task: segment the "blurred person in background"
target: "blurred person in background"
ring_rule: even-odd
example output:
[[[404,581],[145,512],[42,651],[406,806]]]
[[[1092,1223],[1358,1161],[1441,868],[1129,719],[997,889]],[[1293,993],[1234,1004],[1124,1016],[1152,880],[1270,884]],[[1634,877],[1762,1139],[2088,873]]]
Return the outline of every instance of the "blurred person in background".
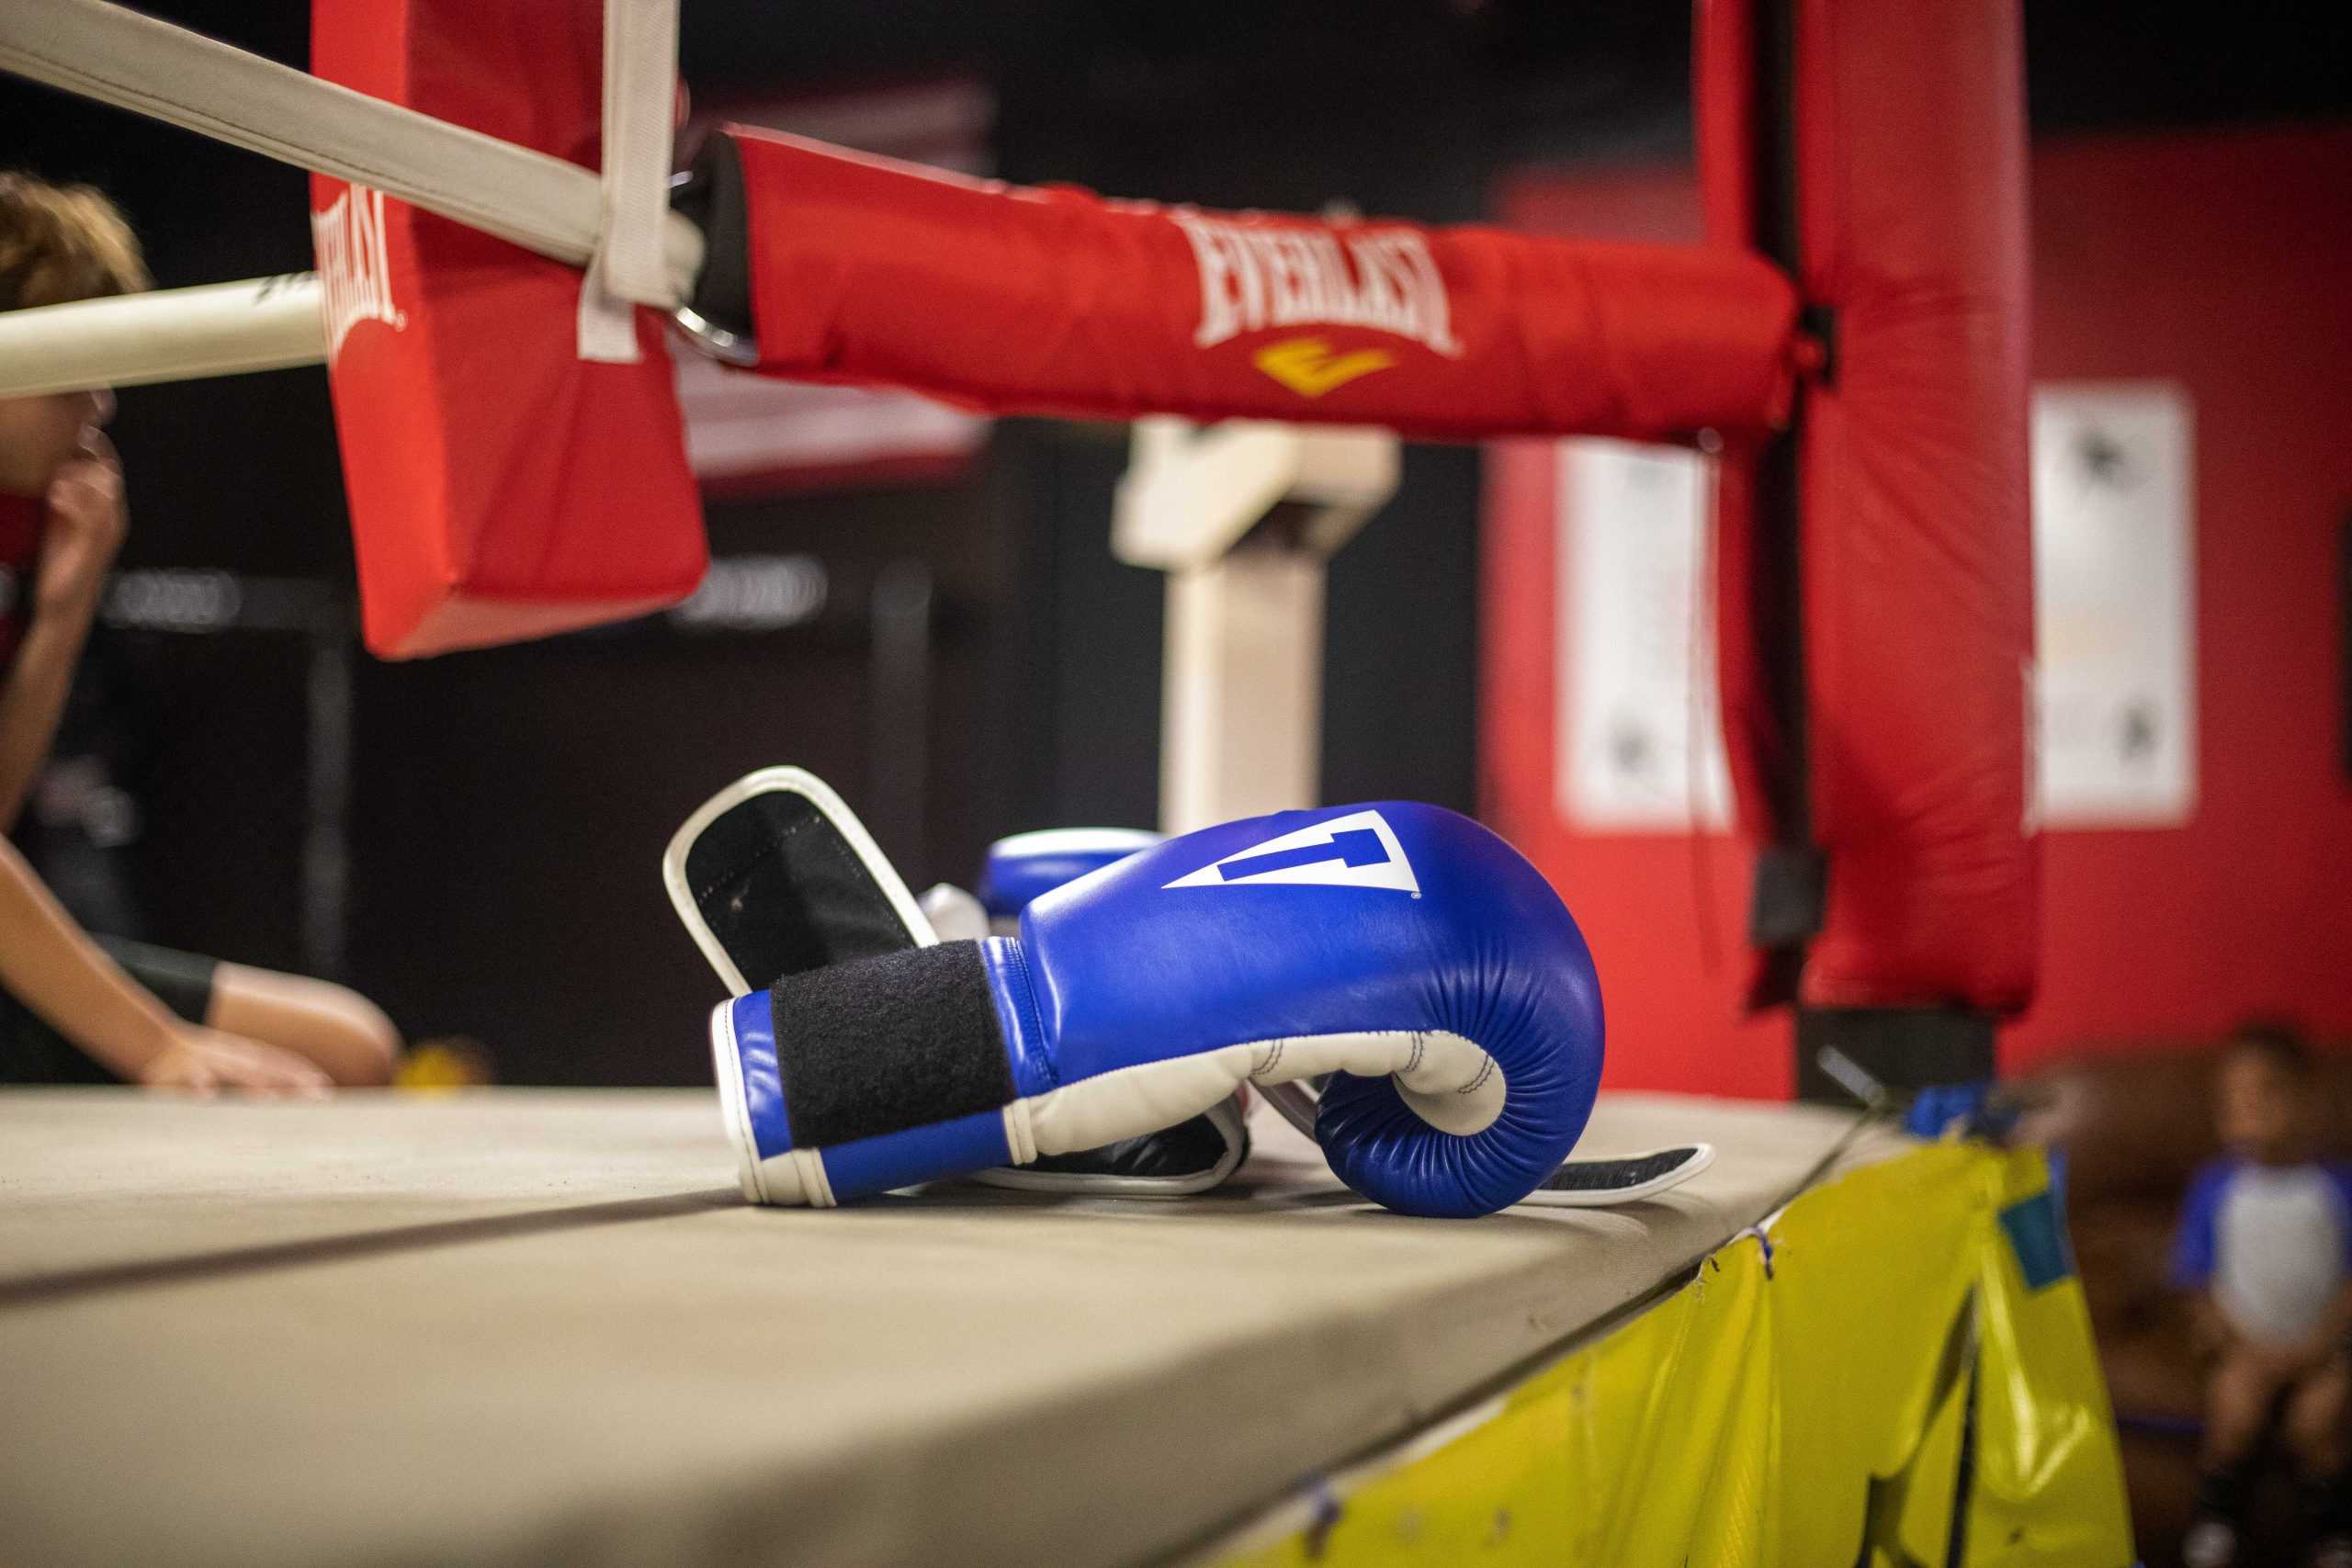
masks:
[[[317,1094],[332,1086],[385,1083],[401,1042],[382,1010],[343,986],[85,933],[13,844],[0,840],[0,1083],[122,1081],[208,1093]],[[0,832],[14,832],[50,751],[127,517],[120,462],[103,429],[114,412],[112,394],[99,390],[0,400]],[[98,191],[0,172],[0,311],[142,290],[149,279],[136,242],[119,209]]]
[[[2312,1058],[2297,1033],[2283,1026],[2261,1023],[2236,1030],[2219,1067],[2215,1111],[2223,1154],[2199,1172],[2188,1192],[2175,1245],[2173,1277],[2177,1287],[2191,1292],[2199,1348],[2209,1359],[2206,1429],[2199,1460],[2199,1516],[2183,1545],[2187,1568],[2230,1568],[2240,1562],[2237,1549],[2255,1467],[2274,1423],[2296,1461],[2315,1568],[2352,1568],[2352,1521],[2345,1510],[2345,1425],[2352,1394],[2352,1167],[2317,1160],[2312,1119],[2316,1083]]]

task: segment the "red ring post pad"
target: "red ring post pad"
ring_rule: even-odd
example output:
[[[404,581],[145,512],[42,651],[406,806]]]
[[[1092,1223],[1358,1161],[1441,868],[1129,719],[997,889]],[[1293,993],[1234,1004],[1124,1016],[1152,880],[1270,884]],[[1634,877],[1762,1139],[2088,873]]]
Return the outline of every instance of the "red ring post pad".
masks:
[[[639,615],[685,596],[700,580],[707,557],[660,319],[638,310],[639,364],[582,363],[576,351],[580,271],[365,188],[314,175],[312,221],[325,302],[331,380],[355,541],[368,646],[381,657],[402,657],[519,640]],[[603,55],[601,0],[335,0],[314,6],[312,67],[322,77],[593,168],[597,165]]]
[[[740,153],[748,206],[752,307],[762,372],[787,378],[893,384],[991,412],[1123,419],[1152,413],[1385,426],[1412,436],[1456,440],[1552,433],[1675,440],[1702,429],[1762,429],[1780,423],[1791,396],[1796,302],[1791,284],[1760,258],[1727,250],[1545,241],[1480,228],[1434,229],[1389,220],[1338,221],[1114,201],[1072,187],[1026,188],[940,173],[766,131],[729,128]]]
[[[2022,27],[2018,0],[1802,0],[1795,36],[1800,287],[1837,313],[1834,374],[1809,396],[1799,434],[1815,829],[1830,863],[1825,923],[1803,977],[1803,1000],[1821,1008],[1953,1001],[2007,1016],[2031,998],[2039,960],[2039,844],[2034,833],[2030,700],[2034,639],[2028,440],[2030,316]]]
[[[1762,836],[1774,828],[1765,779],[1797,773],[1812,840],[1827,856],[1826,906],[1798,988],[1803,1004],[1828,1008],[1953,1005],[2013,1015],[2030,1001],[2039,962],[2039,859],[2031,816],[2032,581],[2027,438],[2030,308],[2021,22],[2015,0],[1704,0],[1698,39],[1699,146],[1711,237],[1729,249],[1786,236],[1804,301],[1828,322],[1828,373],[1805,384],[1796,422],[1804,736],[1783,734],[1765,702],[1758,628],[1742,586],[1755,568],[1753,450],[1728,453],[1720,498],[1724,724],[1744,827]],[[1777,225],[1766,207],[1793,198]]]
[[[746,1195],[760,1202],[825,1204],[1154,1133],[1203,1113],[1246,1082],[1271,1084],[1333,1073],[1321,1097],[1316,1134],[1336,1173],[1354,1190],[1403,1213],[1473,1217],[1515,1203],[1554,1173],[1583,1131],[1598,1089],[1603,1030],[1598,978],[1575,920],[1541,874],[1503,840],[1468,818],[1423,804],[1386,802],[1243,819],[1170,840],[1035,898],[1022,916],[1019,938],[940,944],[814,970],[719,1006],[710,1033],[724,1111]]]

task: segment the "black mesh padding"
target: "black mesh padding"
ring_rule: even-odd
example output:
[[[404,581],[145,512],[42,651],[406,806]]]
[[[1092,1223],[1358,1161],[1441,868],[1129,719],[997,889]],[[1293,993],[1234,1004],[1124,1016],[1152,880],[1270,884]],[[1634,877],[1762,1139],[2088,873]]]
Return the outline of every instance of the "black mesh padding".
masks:
[[[1637,1186],[1669,1173],[1690,1160],[1697,1151],[1683,1147],[1658,1152],[1650,1156],[1623,1159],[1572,1161],[1563,1166],[1542,1183],[1543,1190],[1598,1191],[1621,1190]]]
[[[808,797],[789,791],[772,791],[749,797],[713,820],[690,846],[684,864],[688,885],[702,917],[751,987],[765,987],[785,976],[911,948],[915,942],[878,883],[834,823]]]
[[[1041,1173],[1072,1176],[1175,1179],[1193,1178],[1216,1168],[1230,1152],[1224,1133],[1204,1114],[1156,1133],[1115,1142],[1095,1149],[1040,1156],[1028,1168]]]

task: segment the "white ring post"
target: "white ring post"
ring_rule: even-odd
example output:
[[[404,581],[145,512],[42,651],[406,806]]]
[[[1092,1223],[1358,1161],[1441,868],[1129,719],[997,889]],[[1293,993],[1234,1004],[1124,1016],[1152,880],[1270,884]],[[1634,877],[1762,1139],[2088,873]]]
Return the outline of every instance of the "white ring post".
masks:
[[[317,275],[301,274],[98,299],[0,313],[0,398],[26,397],[105,386],[119,387],[306,366],[324,362],[326,349]]]
[[[1155,418],[1136,422],[1132,465],[1118,487],[1113,551],[1123,561],[1168,572],[1160,776],[1162,829],[1177,834],[1239,817],[1314,805],[1317,796],[1326,562],[1395,491],[1399,469],[1398,442],[1386,433],[1233,421],[1201,432],[1181,420]]]

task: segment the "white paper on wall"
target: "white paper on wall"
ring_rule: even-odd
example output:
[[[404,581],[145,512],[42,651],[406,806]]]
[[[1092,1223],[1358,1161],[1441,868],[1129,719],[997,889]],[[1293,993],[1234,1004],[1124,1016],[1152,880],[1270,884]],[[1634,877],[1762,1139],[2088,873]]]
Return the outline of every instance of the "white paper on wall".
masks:
[[[1604,832],[1687,832],[1695,825],[1727,826],[1730,793],[1716,695],[1711,587],[1705,580],[1713,486],[1711,462],[1682,449],[1580,437],[1560,443],[1556,497],[1555,804],[1564,818],[1579,828]]]
[[[2187,822],[2194,810],[2196,744],[2192,417],[2186,393],[2164,383],[2058,384],[2037,388],[2032,405],[2032,491],[2037,637],[2041,819],[2045,828],[2165,827]]]
[[[2165,383],[2054,383],[2034,390],[2031,433],[2037,644],[2038,819],[2043,827],[2110,829],[2178,826],[2194,813],[2196,745],[2192,412],[2183,390]],[[1680,832],[1728,824],[1729,794],[1717,700],[1704,529],[1711,528],[1712,471],[1706,459],[1679,449],[1582,438],[1560,443],[1556,496],[1555,804],[1569,823],[1598,832]]]

